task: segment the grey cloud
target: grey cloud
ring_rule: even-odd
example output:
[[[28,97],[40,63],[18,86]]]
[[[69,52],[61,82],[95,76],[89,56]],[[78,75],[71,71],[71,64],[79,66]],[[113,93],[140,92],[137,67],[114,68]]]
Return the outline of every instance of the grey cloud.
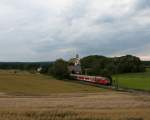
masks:
[[[55,8],[59,6],[50,6],[46,5],[51,1],[47,0],[45,1],[47,4],[37,4],[35,0],[20,1],[16,0],[9,1],[7,0],[2,0],[0,3],[3,3],[4,7],[3,9],[7,9],[7,15],[5,11],[3,15],[0,12],[0,16],[4,19],[0,19],[0,61],[6,60],[9,61],[41,61],[54,60],[60,57],[68,59],[73,53],[78,52],[82,56],[93,54],[100,54],[110,56],[115,55],[126,54],[130,54],[141,55],[144,50],[149,52],[147,45],[150,44],[149,36],[150,34],[149,27],[150,29],[150,24],[148,21],[149,10],[148,8],[149,4],[149,0],[135,0],[134,5],[124,12],[124,10],[118,6],[120,11],[115,11],[112,4],[106,10],[108,11],[93,11],[90,8],[91,4],[95,2],[95,3],[99,4],[99,7],[103,7],[103,0],[101,5],[97,0],[82,0],[72,1],[72,3],[69,7]],[[127,3],[127,7],[130,6],[131,2]],[[116,1],[111,0],[115,5]],[[113,11],[111,15],[110,13],[111,9]],[[116,12],[120,12],[119,14]]]
[[[111,35],[110,35],[111,37],[104,36],[100,36],[95,40],[91,40],[91,42],[85,42],[77,43],[78,48],[79,46],[80,53],[84,54],[82,55],[94,54],[101,54],[105,55],[110,56],[113,54],[119,54],[117,53],[124,54],[128,54],[132,53],[136,54],[136,53],[140,52],[140,51],[145,45],[150,44],[149,37],[149,33],[145,33],[145,31],[144,30],[141,34],[141,31],[136,31],[131,33],[129,32],[119,33]],[[104,43],[100,41],[102,40],[106,40],[110,42],[108,42]],[[113,37],[113,41],[112,39]]]
[[[137,9],[141,9],[150,8],[150,1],[148,0],[136,0],[136,7]]]

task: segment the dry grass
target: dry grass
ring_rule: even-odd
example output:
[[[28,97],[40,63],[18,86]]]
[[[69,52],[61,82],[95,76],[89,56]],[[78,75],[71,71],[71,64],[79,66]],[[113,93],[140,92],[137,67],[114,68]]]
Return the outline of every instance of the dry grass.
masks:
[[[43,97],[12,97],[8,96],[6,97],[1,96],[0,101],[0,120],[150,120],[150,96],[148,95],[136,95],[125,93],[109,92],[105,92],[103,93],[80,93],[54,94],[49,96]]]
[[[143,118],[143,114],[140,114],[139,110],[134,111],[136,112],[130,111],[113,111],[115,112],[107,111],[106,110],[107,114],[106,114],[102,112],[91,112],[85,111],[61,110],[54,110],[52,111],[31,111],[11,112],[2,112],[1,111],[0,120],[146,120],[144,115],[144,117]],[[146,111],[142,111],[144,112],[149,113]]]
[[[74,83],[65,81],[58,80],[50,76],[43,75],[39,74],[32,74],[28,72],[24,71],[17,71],[17,73],[14,72],[14,70],[10,70],[4,71],[6,70],[0,70],[0,92],[2,93],[6,93],[12,95],[49,95],[53,93],[64,93],[87,92],[85,93],[92,92],[97,92],[106,91],[103,89],[87,85],[82,85],[78,83]]]

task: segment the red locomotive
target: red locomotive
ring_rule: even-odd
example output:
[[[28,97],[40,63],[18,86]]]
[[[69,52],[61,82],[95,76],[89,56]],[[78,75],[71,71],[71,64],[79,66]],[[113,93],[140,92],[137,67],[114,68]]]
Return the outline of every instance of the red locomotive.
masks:
[[[85,81],[94,83],[104,85],[111,85],[111,81],[107,78],[98,76],[93,76],[81,75],[75,74],[71,74],[70,76],[77,80]]]

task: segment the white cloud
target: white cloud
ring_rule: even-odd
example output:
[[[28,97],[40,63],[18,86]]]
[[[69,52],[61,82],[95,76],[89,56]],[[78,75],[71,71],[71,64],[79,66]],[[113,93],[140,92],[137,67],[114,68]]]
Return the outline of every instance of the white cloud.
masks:
[[[53,60],[60,57],[68,58],[75,51],[79,52],[82,56],[92,54],[101,54],[109,56],[119,54],[134,54],[142,56],[140,45],[150,44],[149,38],[150,30],[149,32],[150,24],[150,11],[148,7],[144,7],[145,5],[145,0],[144,1],[141,7],[139,7],[139,0],[74,0],[47,0],[43,1],[39,0],[21,0],[23,1],[15,0],[0,0],[0,60],[15,61],[34,61]]]

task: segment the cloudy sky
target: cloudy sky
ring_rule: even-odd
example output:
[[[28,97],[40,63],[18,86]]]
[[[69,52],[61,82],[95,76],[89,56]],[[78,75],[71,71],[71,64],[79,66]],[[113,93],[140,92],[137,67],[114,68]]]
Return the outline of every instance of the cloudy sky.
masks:
[[[54,60],[58,58],[63,58],[67,59],[74,56],[77,52],[82,56],[94,54],[109,56],[119,56],[127,54],[138,55],[141,59],[150,60],[150,0],[0,0],[0,61],[50,61]]]

